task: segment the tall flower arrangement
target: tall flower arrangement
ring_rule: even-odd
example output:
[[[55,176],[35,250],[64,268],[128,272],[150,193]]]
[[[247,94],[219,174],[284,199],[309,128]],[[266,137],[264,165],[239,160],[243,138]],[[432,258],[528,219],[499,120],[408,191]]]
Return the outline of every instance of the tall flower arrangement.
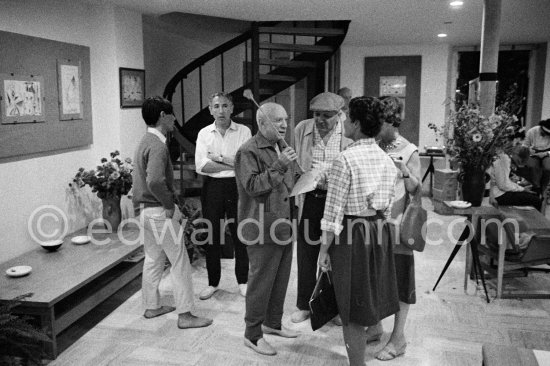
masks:
[[[128,194],[132,186],[132,162],[130,158],[126,158],[123,162],[118,156],[120,155],[119,151],[110,152],[111,159],[101,158],[101,164],[94,169],[88,171],[81,167],[73,178],[73,182],[68,185],[73,186],[74,183],[79,189],[87,185],[91,187],[93,193],[97,193],[97,196],[102,199],[114,199],[119,198],[123,195]]]
[[[518,128],[517,123],[517,118],[513,115],[508,114],[501,109],[497,109],[494,114],[488,117],[482,115],[477,107],[464,104],[457,110],[451,112],[448,122],[441,132],[445,140],[447,154],[458,163],[462,171],[485,171],[497,157],[500,150],[509,151],[513,144],[513,139]],[[437,127],[429,126],[431,128],[437,131]]]

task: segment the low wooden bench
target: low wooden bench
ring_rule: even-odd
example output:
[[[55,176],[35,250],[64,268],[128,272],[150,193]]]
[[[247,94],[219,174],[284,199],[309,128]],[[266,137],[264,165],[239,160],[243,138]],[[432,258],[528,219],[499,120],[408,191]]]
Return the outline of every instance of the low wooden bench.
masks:
[[[44,345],[46,354],[54,360],[58,355],[57,336],[65,329],[139,275],[142,273],[143,258],[128,259],[141,251],[142,243],[130,245],[120,241],[117,234],[94,234],[92,242],[84,245],[74,245],[70,239],[77,235],[86,235],[85,229],[66,237],[63,245],[56,252],[49,252],[37,245],[37,248],[18,257],[0,264],[0,303],[26,293],[33,293],[33,297],[28,297],[15,309],[15,313],[36,317],[41,327],[52,340]],[[16,278],[8,277],[5,273],[8,268],[20,265],[32,266],[32,271],[28,276]],[[124,239],[132,242],[139,236],[138,228],[124,230],[121,234]],[[103,241],[101,246],[93,241]]]

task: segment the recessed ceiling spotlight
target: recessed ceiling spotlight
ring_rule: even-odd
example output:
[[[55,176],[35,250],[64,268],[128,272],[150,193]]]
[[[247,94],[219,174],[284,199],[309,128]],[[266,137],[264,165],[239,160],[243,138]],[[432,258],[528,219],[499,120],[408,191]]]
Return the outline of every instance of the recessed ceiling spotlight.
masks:
[[[457,8],[463,6],[464,2],[462,1],[451,1],[450,4],[451,7]]]
[[[437,34],[437,37],[442,38],[448,37],[447,36],[447,34],[445,33],[441,33]]]

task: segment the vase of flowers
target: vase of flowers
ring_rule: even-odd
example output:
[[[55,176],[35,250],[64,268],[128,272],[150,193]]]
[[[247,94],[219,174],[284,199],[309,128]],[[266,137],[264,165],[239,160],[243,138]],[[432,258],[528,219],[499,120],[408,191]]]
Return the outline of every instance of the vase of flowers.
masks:
[[[120,203],[122,196],[128,194],[132,186],[132,162],[130,158],[126,158],[123,162],[118,156],[120,155],[119,151],[110,152],[111,159],[101,158],[101,164],[94,169],[87,171],[81,167],[73,178],[73,182],[77,187],[81,188],[86,185],[90,186],[93,192],[102,200],[103,208],[102,212],[104,220],[111,226],[112,230],[117,230],[122,218]]]
[[[442,132],[446,142],[446,151],[458,166],[460,170],[459,179],[464,200],[471,202],[473,206],[480,206],[482,201],[487,179],[486,171],[491,165],[501,151],[509,152],[513,145],[513,140],[518,129],[517,118],[513,115],[508,114],[501,109],[497,109],[494,114],[488,117],[482,115],[477,106],[463,104],[457,111],[451,111],[449,119]]]

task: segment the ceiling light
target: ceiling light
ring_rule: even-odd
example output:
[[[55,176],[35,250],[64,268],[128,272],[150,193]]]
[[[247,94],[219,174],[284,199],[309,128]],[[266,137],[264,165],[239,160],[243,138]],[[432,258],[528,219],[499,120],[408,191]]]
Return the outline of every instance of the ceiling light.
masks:
[[[451,7],[457,8],[463,6],[464,2],[462,1],[451,1],[450,4]]]
[[[445,33],[441,33],[436,35],[438,36],[436,37],[443,38],[447,37],[447,34]]]

